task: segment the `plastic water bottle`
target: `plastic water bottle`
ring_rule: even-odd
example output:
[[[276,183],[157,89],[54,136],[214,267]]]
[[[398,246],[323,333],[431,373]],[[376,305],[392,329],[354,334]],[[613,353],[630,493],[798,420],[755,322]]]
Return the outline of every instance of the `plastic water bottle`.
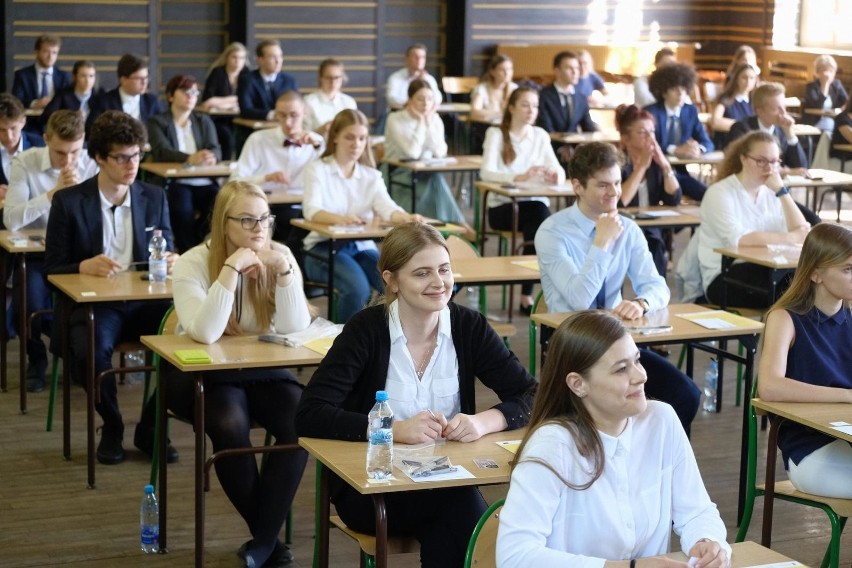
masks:
[[[704,387],[704,393],[705,399],[703,405],[703,409],[707,412],[716,412],[716,397],[718,382],[718,364],[716,359],[711,359],[709,366],[705,374]]]
[[[149,244],[149,281],[156,283],[164,283],[166,280],[167,272],[166,249],[166,241],[162,234],[162,230],[156,230],[153,231],[153,236]]]
[[[158,504],[153,485],[146,485],[144,489],[144,496],[141,503],[140,512],[140,516],[141,550],[147,554],[159,552],[159,513]]]
[[[368,416],[368,429],[367,433],[368,445],[366,461],[366,470],[369,479],[380,480],[388,479],[392,473],[393,449],[393,412],[388,403],[388,395],[386,391],[377,391],[375,404]]]

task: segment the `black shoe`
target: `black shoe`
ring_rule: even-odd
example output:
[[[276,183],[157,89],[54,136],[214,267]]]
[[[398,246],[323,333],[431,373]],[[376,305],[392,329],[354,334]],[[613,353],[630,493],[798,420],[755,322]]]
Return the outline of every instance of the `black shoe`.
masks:
[[[47,360],[34,361],[29,361],[26,372],[26,386],[27,392],[34,393],[42,392],[45,388],[45,375],[47,364]]]
[[[529,305],[526,306],[522,304],[520,305],[519,306],[519,312],[524,315],[529,316],[531,315],[533,306]]]
[[[294,557],[288,546],[283,543],[279,540],[276,544],[275,548],[270,556],[263,565],[263,568],[277,568],[291,565],[294,561]],[[242,561],[244,566],[249,566],[249,562],[247,559],[247,553],[252,541],[246,541],[238,550],[237,555]]]
[[[154,431],[152,428],[142,427],[140,423],[135,429],[134,438],[134,446],[147,456],[149,459],[153,459],[154,439]],[[178,462],[179,458],[178,451],[168,441],[166,450],[167,458],[167,463],[172,464]]]
[[[125,461],[125,453],[122,446],[123,428],[116,428],[105,426],[101,428],[101,439],[97,449],[97,459],[101,464],[108,465],[115,465]]]

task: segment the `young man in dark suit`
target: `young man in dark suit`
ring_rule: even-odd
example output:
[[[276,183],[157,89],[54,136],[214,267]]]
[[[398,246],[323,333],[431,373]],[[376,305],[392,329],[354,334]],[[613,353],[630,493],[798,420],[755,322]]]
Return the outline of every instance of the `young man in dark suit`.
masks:
[[[273,120],[275,103],[280,96],[286,92],[298,89],[295,79],[291,76],[281,71],[283,60],[283,53],[279,42],[275,40],[263,40],[256,46],[256,55],[259,68],[239,76],[237,91],[241,117],[256,120]]]
[[[114,89],[99,94],[91,98],[89,104],[90,111],[87,119],[86,126],[87,134],[91,130],[93,122],[107,110],[116,110],[121,111],[146,124],[150,117],[160,113],[162,109],[156,95],[147,92],[149,81],[149,69],[147,60],[131,54],[125,54],[119,60],[117,70],[119,85]]]
[[[48,220],[45,257],[46,274],[80,273],[108,278],[136,263],[144,262],[148,257],[148,244],[154,229],[161,229],[171,250],[172,234],[166,197],[163,189],[136,181],[142,149],[146,141],[144,125],[124,112],[110,110],[103,113],[93,124],[88,140],[88,152],[101,169],[96,176],[54,195]],[[168,304],[143,301],[98,304],[95,308],[95,376],[110,367],[114,346],[122,340],[135,339],[142,335],[155,333]],[[97,459],[104,464],[118,464],[126,458],[122,445],[124,426],[118,403],[115,376],[109,376],[102,383],[96,409],[103,420],[102,436],[97,451]],[[87,310],[79,307],[66,315],[69,334],[72,369],[82,378],[88,349],[86,328]],[[144,409],[134,437],[135,446],[150,456],[153,448],[154,406],[153,397]],[[167,259],[169,270],[178,256],[169,252]],[[176,461],[177,453],[171,448],[167,460]]]
[[[34,48],[35,54],[35,63],[15,71],[12,92],[19,99],[26,108],[42,109],[49,103],[57,91],[72,83],[71,75],[55,66],[61,45],[61,41],[58,36],[50,35],[41,35],[36,40]]]
[[[5,198],[11,167],[12,158],[19,153],[32,147],[44,147],[44,139],[38,135],[23,131],[26,122],[25,110],[20,100],[16,97],[7,93],[0,93],[0,198]]]
[[[82,112],[84,122],[88,117],[91,99],[104,91],[96,86],[97,80],[96,67],[94,62],[90,60],[79,60],[74,63],[72,70],[72,83],[56,92],[55,96],[45,108],[41,118],[42,124],[46,126],[51,114],[59,110],[78,110]]]
[[[554,82],[540,91],[538,126],[549,132],[591,132],[599,130],[597,125],[592,121],[586,94],[580,92],[576,89],[580,78],[580,66],[578,56],[570,51],[562,51],[555,56],[553,62]]]

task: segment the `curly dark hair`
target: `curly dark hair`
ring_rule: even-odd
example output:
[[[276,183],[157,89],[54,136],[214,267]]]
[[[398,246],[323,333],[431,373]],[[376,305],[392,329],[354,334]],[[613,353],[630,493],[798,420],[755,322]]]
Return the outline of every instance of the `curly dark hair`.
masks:
[[[121,111],[109,110],[99,116],[92,125],[88,140],[87,152],[92,159],[98,157],[105,159],[115,146],[139,146],[140,151],[147,141],[147,133],[145,127],[140,121]]]
[[[674,63],[656,69],[650,76],[648,81],[649,89],[652,94],[658,101],[662,101],[666,92],[670,89],[678,87],[682,87],[688,92],[693,90],[696,80],[696,72],[691,66],[680,63]]]

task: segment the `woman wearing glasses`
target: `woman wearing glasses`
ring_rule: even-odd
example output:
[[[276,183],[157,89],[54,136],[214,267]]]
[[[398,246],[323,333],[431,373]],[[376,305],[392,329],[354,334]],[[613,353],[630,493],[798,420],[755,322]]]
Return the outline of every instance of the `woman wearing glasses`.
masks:
[[[186,167],[213,166],[221,159],[221,151],[215,127],[210,117],[194,111],[199,95],[196,79],[190,75],[176,75],[169,80],[165,88],[166,99],[169,103],[169,110],[151,117],[148,122],[148,133],[154,162],[180,162]],[[169,185],[168,195],[171,221],[174,228],[175,244],[179,251],[184,252],[202,241],[209,227],[209,213],[219,187],[211,178],[196,178],[174,182]]]
[[[213,210],[210,239],[181,256],[173,271],[174,302],[179,321],[178,331],[201,343],[210,344],[227,335],[255,334],[272,332],[285,333],[306,329],[311,318],[298,265],[289,248],[270,240],[275,217],[270,214],[266,196],[257,185],[233,181],[226,184],[217,196]],[[295,378],[285,369],[260,369],[208,373],[206,383],[205,430],[212,442],[214,451],[251,446],[249,433],[252,422],[258,423],[274,436],[276,444],[295,443],[294,414],[303,390]],[[261,474],[252,455],[233,457],[217,462],[216,471],[223,489],[248,526],[253,538],[238,553],[247,566],[280,566],[292,561],[291,553],[277,538],[294,496],[305,466],[305,453],[271,453]],[[168,407],[181,417],[193,417],[194,387],[193,378],[162,362]]]
[[[802,243],[811,228],[792,198],[780,175],[780,149],[773,135],[760,131],[754,131],[729,145],[718,169],[717,181],[708,188],[700,208],[701,223],[678,264],[677,271],[685,286],[683,301],[691,301],[703,295],[712,303],[720,303],[723,284],[721,276],[721,255],[713,250],[722,247],[781,245],[798,245]],[[727,299],[729,305],[756,308],[768,307],[774,300],[761,293],[738,287],[729,287]],[[763,282],[768,281],[768,268],[749,263],[737,263],[732,266],[730,275],[740,281]]]
[[[314,131],[324,136],[326,136],[333,120],[337,113],[345,109],[358,109],[354,98],[342,92],[342,88],[348,81],[342,62],[332,58],[322,60],[319,67],[318,74],[319,89],[303,97],[306,109],[304,125],[306,130]]]

